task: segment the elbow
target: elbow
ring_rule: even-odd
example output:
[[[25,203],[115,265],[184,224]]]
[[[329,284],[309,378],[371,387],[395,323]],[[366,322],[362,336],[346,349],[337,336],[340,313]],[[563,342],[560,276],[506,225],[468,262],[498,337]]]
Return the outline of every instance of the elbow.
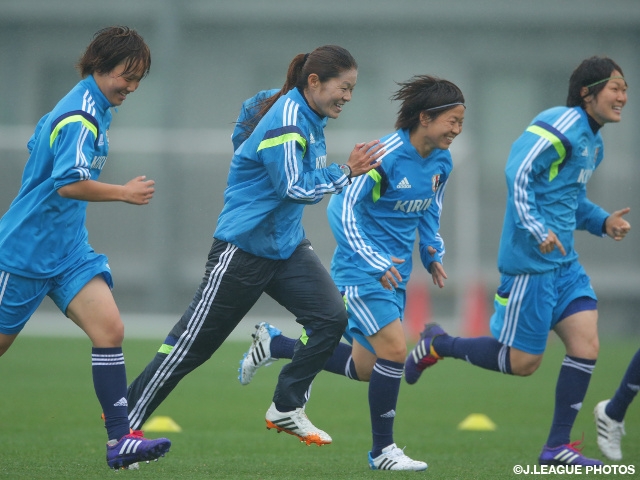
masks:
[[[58,195],[59,195],[64,198],[72,198],[72,189],[71,185],[65,185],[61,187],[57,190]]]
[[[319,199],[314,196],[309,196],[301,194],[298,192],[288,190],[283,198],[284,199],[295,203],[306,204],[313,204],[318,202],[321,198]]]

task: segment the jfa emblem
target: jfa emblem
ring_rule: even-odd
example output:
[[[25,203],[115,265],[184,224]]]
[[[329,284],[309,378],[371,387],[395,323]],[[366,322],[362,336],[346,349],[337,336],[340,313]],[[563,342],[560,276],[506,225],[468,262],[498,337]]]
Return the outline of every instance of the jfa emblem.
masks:
[[[440,185],[440,174],[437,174],[432,176],[432,189],[435,193]]]

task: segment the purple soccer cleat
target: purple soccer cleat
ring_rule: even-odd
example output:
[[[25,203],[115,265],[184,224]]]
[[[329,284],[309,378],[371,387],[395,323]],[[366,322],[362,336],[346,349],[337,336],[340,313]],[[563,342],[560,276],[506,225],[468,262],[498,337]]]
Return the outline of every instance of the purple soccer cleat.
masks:
[[[142,430],[134,430],[129,434],[124,436],[118,441],[111,440],[107,444],[107,450],[106,459],[109,467],[113,469],[125,468],[132,464],[142,461],[147,461],[156,460],[164,455],[169,451],[171,444],[170,440],[166,438],[152,439],[154,440],[144,438]]]
[[[413,384],[417,382],[420,376],[425,369],[437,363],[442,357],[438,356],[432,346],[433,338],[440,335],[446,335],[446,332],[436,323],[430,323],[425,325],[424,329],[421,333],[419,341],[409,354],[405,362],[405,366],[404,371],[405,375],[405,379],[408,384]]]
[[[581,449],[577,446],[582,442],[580,440],[552,448],[545,445],[543,448],[539,457],[539,465],[576,465],[593,466],[604,465],[600,460],[588,458],[581,454]]]

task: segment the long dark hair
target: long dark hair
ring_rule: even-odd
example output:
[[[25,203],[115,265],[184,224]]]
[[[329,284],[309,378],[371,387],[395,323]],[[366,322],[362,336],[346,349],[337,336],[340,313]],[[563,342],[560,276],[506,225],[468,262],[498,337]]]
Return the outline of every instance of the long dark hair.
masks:
[[[244,136],[245,138],[249,136],[259,121],[280,97],[296,87],[302,91],[306,88],[309,75],[316,74],[321,82],[325,82],[330,79],[338,77],[345,71],[358,68],[357,63],[349,51],[342,47],[334,45],[326,45],[317,48],[307,54],[300,53],[293,58],[289,65],[284,85],[276,94],[263,100],[259,105],[258,113],[245,123],[246,129]]]
[[[408,82],[397,82],[400,88],[390,99],[402,101],[398,114],[395,126],[396,129],[406,129],[413,130],[420,122],[420,115],[424,110],[432,120],[456,106],[464,103],[464,97],[460,89],[452,82],[428,75],[413,76]]]
[[[619,72],[623,75],[622,69],[612,59],[605,57],[594,56],[582,61],[578,67],[573,71],[570,78],[566,106],[571,107],[579,106],[584,107],[584,97],[591,95],[597,96],[598,93],[603,90],[607,82],[601,80],[605,80],[610,77],[614,70]],[[589,87],[587,95],[582,96],[581,91],[583,87]]]

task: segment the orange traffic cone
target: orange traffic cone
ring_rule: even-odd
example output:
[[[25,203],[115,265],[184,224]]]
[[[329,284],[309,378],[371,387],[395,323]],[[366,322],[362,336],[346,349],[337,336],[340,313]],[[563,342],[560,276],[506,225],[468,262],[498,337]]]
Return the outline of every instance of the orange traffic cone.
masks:
[[[465,298],[462,331],[463,336],[468,337],[475,337],[488,335],[490,333],[489,324],[489,316],[488,301],[486,289],[482,282],[477,282],[468,288],[467,293]]]
[[[417,342],[423,329],[425,324],[431,321],[432,315],[430,297],[428,286],[425,282],[421,282],[416,279],[408,284],[406,295],[406,303],[403,322],[405,329],[405,333],[408,341],[413,342]]]

